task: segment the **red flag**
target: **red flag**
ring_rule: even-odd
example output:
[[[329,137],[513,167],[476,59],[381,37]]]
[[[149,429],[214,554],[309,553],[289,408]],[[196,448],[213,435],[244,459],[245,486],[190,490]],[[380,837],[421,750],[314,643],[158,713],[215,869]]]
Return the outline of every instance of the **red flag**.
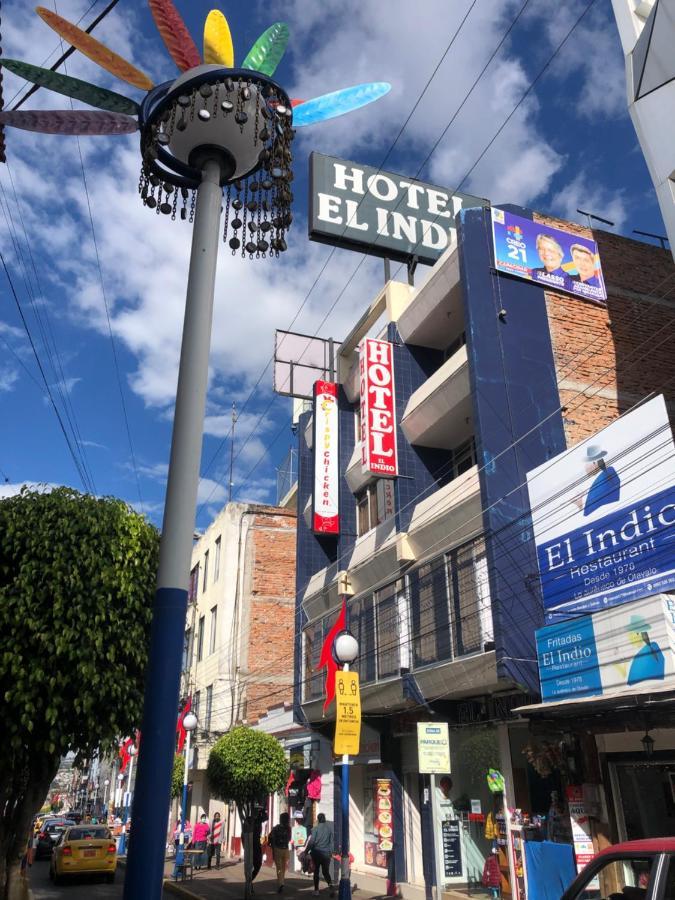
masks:
[[[177,741],[177,751],[179,754],[183,750],[186,738],[186,731],[183,726],[183,720],[185,716],[191,709],[191,697],[188,698],[182,710],[180,710],[177,721],[176,732],[178,736]]]
[[[120,769],[120,773],[124,772],[128,763],[129,763],[131,756],[128,749],[134,744],[134,740],[131,738],[127,738],[121,743],[119,750],[119,755],[121,760]]]
[[[324,713],[335,696],[335,674],[338,670],[338,666],[333,653],[333,647],[335,639],[339,633],[345,630],[346,626],[346,599],[343,599],[342,607],[338,617],[335,623],[327,635],[322,646],[318,668],[319,669],[326,667],[325,695],[325,699],[323,707]]]

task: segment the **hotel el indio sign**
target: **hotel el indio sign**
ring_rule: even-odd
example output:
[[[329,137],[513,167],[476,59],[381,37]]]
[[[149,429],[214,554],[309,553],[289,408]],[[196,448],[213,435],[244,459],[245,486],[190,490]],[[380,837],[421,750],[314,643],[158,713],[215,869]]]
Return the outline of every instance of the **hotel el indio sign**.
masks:
[[[488,201],[386,171],[313,152],[310,157],[310,187],[309,238],[313,240],[407,263],[413,258],[431,266],[455,240],[455,217],[460,209],[488,205]]]

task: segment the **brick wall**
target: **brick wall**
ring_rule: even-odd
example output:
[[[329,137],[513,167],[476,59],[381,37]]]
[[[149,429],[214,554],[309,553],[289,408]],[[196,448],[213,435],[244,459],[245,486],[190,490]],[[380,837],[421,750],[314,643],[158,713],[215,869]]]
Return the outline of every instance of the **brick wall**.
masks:
[[[663,393],[671,404],[675,399],[675,355],[671,352],[675,328],[675,267],[670,253],[658,247],[603,231],[592,232],[586,227],[535,214],[534,219],[597,240],[608,294],[607,307],[565,295],[546,291],[546,302],[561,402],[565,409],[563,418],[567,442],[570,446],[591,435],[651,393]]]
[[[248,721],[254,720],[272,706],[292,699],[295,598],[296,535],[296,517],[294,512],[262,508],[253,518],[248,544],[248,556],[249,576],[247,580],[247,591],[249,598],[246,688],[246,717]]]

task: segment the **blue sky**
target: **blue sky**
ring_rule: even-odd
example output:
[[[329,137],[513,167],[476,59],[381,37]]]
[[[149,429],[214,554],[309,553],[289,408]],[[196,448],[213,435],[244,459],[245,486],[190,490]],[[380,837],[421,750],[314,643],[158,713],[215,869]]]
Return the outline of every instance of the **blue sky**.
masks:
[[[0,167],[0,244],[60,409],[75,422],[97,493],[119,496],[161,522],[190,240],[190,226],[154,215],[138,201],[138,136],[79,139],[6,130],[9,167]],[[470,4],[469,0],[324,0],[250,3],[221,7],[230,20],[237,59],[241,60],[257,36],[276,19],[289,22],[292,40],[276,75],[292,96],[309,97],[362,81],[390,81],[391,94],[362,111],[299,132],[295,145],[295,220],[283,260],[242,261],[222,245],[218,273],[202,472],[229,431],[231,405],[246,406],[238,424],[235,451],[234,497],[242,500],[275,501],[277,468],[291,445],[290,401],[271,394],[271,369],[250,394],[273,352],[274,329],[288,327],[331,250],[307,240],[307,157],[312,149],[379,166]],[[655,197],[626,109],[623,57],[609,3],[597,2],[463,187],[496,203],[514,202],[577,220],[577,206],[614,221],[619,232],[630,235],[633,228],[664,233]],[[552,5],[550,0],[529,0],[512,33],[418,177],[454,188],[468,171],[588,1]],[[13,493],[25,482],[83,487],[50,404],[46,401],[33,356],[6,281],[0,272],[0,496]],[[414,176],[522,5],[524,0],[476,0],[455,42],[387,160],[385,168]],[[159,82],[178,75],[143,1],[121,0],[95,34]],[[2,45],[5,55],[49,66],[61,50],[57,37],[22,0],[4,0]],[[338,249],[293,327],[312,335],[362,257]],[[366,261],[321,330],[322,336],[342,337],[380,287],[381,262]],[[225,500],[230,448],[227,441],[200,485],[199,527],[205,526]],[[140,497],[127,439],[78,152],[83,161],[140,485]],[[141,95],[75,53],[67,63],[67,72],[140,99]],[[197,0],[176,0],[198,47],[210,4]],[[92,0],[59,0],[57,12],[75,22],[88,10]],[[24,108],[68,108],[65,99],[41,89]],[[6,106],[24,82],[5,72],[4,93]],[[99,0],[83,19],[84,27],[106,4]],[[68,398],[67,414],[59,395]]]

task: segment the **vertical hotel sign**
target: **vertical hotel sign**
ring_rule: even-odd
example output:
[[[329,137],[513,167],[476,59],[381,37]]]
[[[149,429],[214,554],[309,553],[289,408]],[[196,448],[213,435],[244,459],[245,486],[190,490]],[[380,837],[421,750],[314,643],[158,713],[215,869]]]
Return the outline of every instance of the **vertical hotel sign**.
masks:
[[[319,380],[314,383],[314,481],[312,527],[315,534],[339,534],[339,485],[338,462],[338,408],[337,399],[338,387],[336,383]]]
[[[395,395],[392,346],[390,342],[366,338],[360,343],[360,403],[362,459],[362,471],[380,477],[395,477],[398,473],[395,408]]]

